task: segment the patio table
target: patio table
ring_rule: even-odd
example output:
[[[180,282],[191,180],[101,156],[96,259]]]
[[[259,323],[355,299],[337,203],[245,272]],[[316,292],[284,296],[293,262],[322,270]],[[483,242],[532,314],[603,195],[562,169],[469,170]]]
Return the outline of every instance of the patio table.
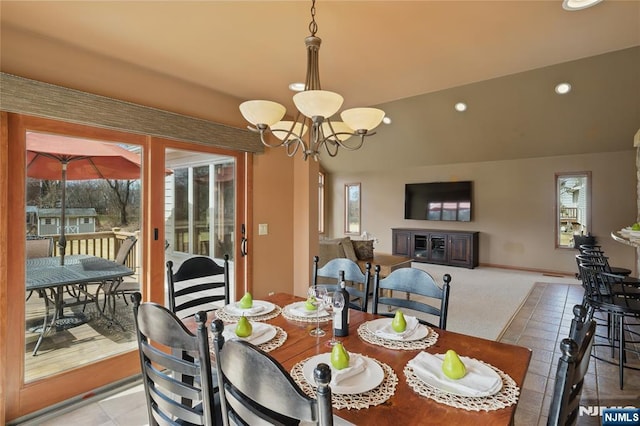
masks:
[[[42,326],[39,337],[32,354],[36,355],[44,337],[56,324],[59,319],[64,318],[64,308],[86,303],[89,298],[97,304],[98,312],[103,313],[98,304],[97,296],[87,291],[81,284],[96,282],[103,283],[110,280],[118,280],[129,275],[133,275],[134,271],[127,267],[106,259],[94,256],[84,255],[74,255],[65,257],[65,264],[61,266],[59,257],[32,258],[26,261],[26,292],[35,291],[43,298],[45,305],[45,312]],[[66,286],[73,286],[78,293],[86,296],[86,300],[73,303],[65,303],[63,295]],[[53,306],[53,310],[50,321],[48,320]]]

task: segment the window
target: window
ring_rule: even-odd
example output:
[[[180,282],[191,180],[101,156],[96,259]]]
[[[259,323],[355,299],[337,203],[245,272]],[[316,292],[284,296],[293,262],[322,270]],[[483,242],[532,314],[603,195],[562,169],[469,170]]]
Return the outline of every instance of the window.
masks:
[[[360,197],[360,183],[354,183],[352,184],[345,184],[345,234],[360,234],[361,217],[360,206],[361,208]]]
[[[591,231],[590,216],[590,199],[591,195],[590,188],[591,172],[577,172],[573,173],[556,173],[556,204],[555,208],[556,214],[556,248],[574,248],[576,237],[589,235]]]
[[[318,194],[318,207],[319,233],[324,235],[325,229],[325,175],[323,172],[319,172],[319,178],[318,185],[319,183]]]

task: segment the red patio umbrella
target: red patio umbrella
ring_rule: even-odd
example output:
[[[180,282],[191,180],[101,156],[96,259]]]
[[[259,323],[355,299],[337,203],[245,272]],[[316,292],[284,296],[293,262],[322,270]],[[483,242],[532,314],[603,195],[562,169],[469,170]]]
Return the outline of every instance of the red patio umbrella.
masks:
[[[61,200],[61,223],[59,244],[61,256],[61,265],[64,265],[64,258],[66,249],[65,226],[66,180],[115,179],[124,179],[133,180],[140,179],[141,157],[136,154],[113,143],[109,143],[58,135],[28,132],[26,141],[27,155],[27,176],[40,179],[53,180],[60,180],[62,189]]]

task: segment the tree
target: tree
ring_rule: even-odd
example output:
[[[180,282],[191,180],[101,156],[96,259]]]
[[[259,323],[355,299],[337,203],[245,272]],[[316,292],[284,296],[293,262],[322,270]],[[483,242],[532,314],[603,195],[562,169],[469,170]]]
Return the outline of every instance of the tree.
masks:
[[[132,186],[135,181],[129,180],[105,180],[109,186],[113,191],[115,196],[115,200],[119,208],[120,214],[120,222],[123,227],[129,225],[127,211],[127,207],[130,201],[131,194],[131,190]]]

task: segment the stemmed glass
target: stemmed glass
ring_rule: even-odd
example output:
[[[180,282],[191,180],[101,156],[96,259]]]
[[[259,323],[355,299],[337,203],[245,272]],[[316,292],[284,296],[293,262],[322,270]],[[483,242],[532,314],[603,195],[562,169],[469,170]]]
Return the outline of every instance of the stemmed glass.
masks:
[[[316,327],[310,331],[310,335],[316,337],[320,337],[326,335],[325,331],[320,328],[319,313],[323,306],[323,302],[327,293],[326,287],[314,286],[310,286],[308,290],[308,299],[311,299],[316,307]]]
[[[343,294],[339,291],[335,291],[331,293],[327,292],[324,300],[325,306],[330,312],[332,317],[332,337],[327,343],[328,346],[333,346],[340,341],[336,340],[335,329],[336,314],[340,312],[344,308],[345,304],[345,300]]]

